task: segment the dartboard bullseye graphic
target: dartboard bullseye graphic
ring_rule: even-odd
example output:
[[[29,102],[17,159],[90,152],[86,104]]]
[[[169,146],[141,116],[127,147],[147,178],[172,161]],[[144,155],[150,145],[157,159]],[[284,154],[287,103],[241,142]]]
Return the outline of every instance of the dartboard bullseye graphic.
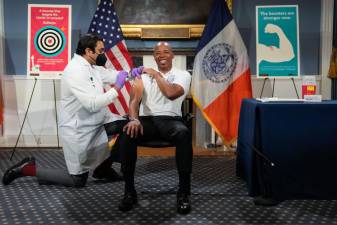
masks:
[[[53,57],[59,55],[64,50],[66,42],[66,39],[64,34],[59,28],[52,26],[48,26],[41,28],[36,34],[34,38],[34,45],[35,47],[41,55],[48,57]]]

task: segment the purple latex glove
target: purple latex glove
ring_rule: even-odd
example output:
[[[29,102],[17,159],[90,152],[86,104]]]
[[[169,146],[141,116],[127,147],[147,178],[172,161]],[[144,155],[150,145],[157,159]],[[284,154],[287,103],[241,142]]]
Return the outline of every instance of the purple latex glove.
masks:
[[[133,68],[131,71],[131,76],[134,78],[140,78],[144,68],[144,66],[139,66],[141,67]]]
[[[117,77],[116,81],[114,85],[117,89],[121,89],[124,85],[125,84],[125,80],[128,76],[128,72],[124,71],[120,71],[117,75]]]

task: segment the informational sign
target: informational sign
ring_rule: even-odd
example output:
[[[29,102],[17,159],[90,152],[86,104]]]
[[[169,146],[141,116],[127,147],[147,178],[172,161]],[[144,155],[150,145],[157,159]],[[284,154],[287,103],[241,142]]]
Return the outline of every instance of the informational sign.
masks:
[[[71,5],[29,4],[28,7],[28,34],[27,67],[27,76],[31,78],[35,77],[39,79],[55,79],[60,78],[65,67],[69,62],[71,55]]]
[[[299,39],[299,32],[298,9],[298,5],[282,5],[272,6],[256,6],[256,59],[257,77],[261,78],[272,77],[281,78],[298,77],[300,74]]]
[[[303,99],[305,95],[315,95],[316,93],[317,86],[316,81],[316,77],[314,76],[302,76],[302,97]]]

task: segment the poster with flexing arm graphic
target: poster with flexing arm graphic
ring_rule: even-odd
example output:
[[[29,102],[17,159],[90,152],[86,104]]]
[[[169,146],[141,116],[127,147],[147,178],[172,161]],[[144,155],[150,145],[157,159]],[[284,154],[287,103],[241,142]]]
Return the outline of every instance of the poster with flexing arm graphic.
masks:
[[[279,5],[277,6],[256,6],[256,53],[257,77],[261,78],[272,77],[285,78],[294,77],[298,77],[300,73],[299,40],[298,5]]]
[[[41,79],[59,79],[65,67],[69,62],[71,55],[71,5],[61,5],[39,4],[28,4],[28,23],[27,66],[27,77],[31,78],[34,77]]]

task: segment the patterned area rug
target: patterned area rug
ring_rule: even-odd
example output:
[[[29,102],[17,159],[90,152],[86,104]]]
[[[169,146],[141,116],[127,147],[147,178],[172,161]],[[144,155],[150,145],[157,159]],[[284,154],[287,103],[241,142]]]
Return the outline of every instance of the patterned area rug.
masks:
[[[293,200],[285,201],[274,207],[255,206],[251,197],[247,196],[245,183],[235,176],[235,159],[212,157],[202,157],[194,158],[193,164],[192,193],[191,197],[192,205],[192,211],[189,215],[183,216],[176,213],[175,206],[175,193],[177,189],[177,175],[174,157],[139,157],[137,164],[136,185],[140,204],[133,210],[125,213],[118,211],[117,206],[123,193],[123,182],[110,183],[98,182],[91,178],[85,188],[79,189],[48,185],[38,185],[35,178],[31,177],[18,179],[6,187],[0,184],[0,224],[108,224],[166,224],[170,225],[175,224],[337,224],[337,201],[319,200]],[[53,149],[45,149],[35,150],[19,149],[13,159],[9,162],[10,150],[0,150],[0,172],[1,178],[6,168],[27,156],[33,156],[45,167],[57,168],[65,166],[62,151]],[[115,169],[119,170],[120,164],[113,164]]]

